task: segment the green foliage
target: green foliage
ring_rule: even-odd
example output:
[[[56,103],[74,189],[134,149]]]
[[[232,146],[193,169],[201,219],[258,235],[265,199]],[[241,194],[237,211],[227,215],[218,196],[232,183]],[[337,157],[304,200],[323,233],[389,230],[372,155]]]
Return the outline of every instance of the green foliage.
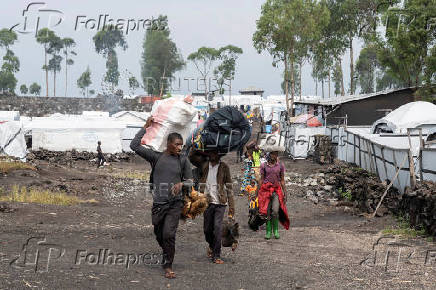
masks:
[[[35,95],[39,95],[41,90],[41,86],[40,86],[36,83],[35,82],[31,84],[29,88],[29,93]]]
[[[5,28],[0,30],[0,47],[3,47],[7,49],[8,50],[10,46],[14,44],[14,43],[17,39],[17,36],[15,32],[9,29]]]
[[[425,229],[423,229],[421,225],[415,228],[412,228],[410,222],[409,218],[406,217],[402,215],[396,217],[397,223],[397,225],[388,229],[385,229],[381,232],[384,234],[396,235],[401,236],[405,238],[414,238],[420,236],[425,236],[426,234]]]
[[[366,94],[375,92],[374,84],[375,74],[376,69],[378,64],[377,61],[377,49],[375,45],[371,44],[367,44],[361,51],[356,65],[356,70],[358,77],[358,81],[360,85],[361,89],[361,93]]]
[[[327,25],[329,20],[330,14],[324,1],[300,0],[291,1],[283,0],[267,0],[262,6],[261,16],[256,23],[256,31],[253,36],[253,43],[256,50],[260,53],[267,50],[273,58],[273,65],[283,62],[285,66],[285,79],[288,79],[289,72],[294,71],[294,64],[301,62],[304,58],[308,57],[309,49],[319,42],[321,38],[323,27]],[[293,101],[294,96],[295,80],[292,73],[291,74],[291,92]]]
[[[74,60],[69,56],[73,55],[77,55],[75,51],[71,49],[76,45],[75,41],[71,38],[64,38],[62,39],[63,47],[63,52],[65,56],[65,97],[67,96],[68,80],[68,66],[72,65],[74,64]]]
[[[221,62],[214,70],[214,76],[216,77],[218,86],[220,93],[223,92],[223,87],[226,83],[226,81],[229,81],[228,87],[230,83],[234,78],[235,74],[236,61],[239,56],[244,51],[240,48],[232,45],[228,45],[223,47],[218,50],[219,54],[218,58]]]
[[[391,76],[399,80],[407,86],[420,86],[424,83],[425,86],[431,86],[435,81],[434,76],[436,67],[431,65],[434,56],[433,51],[435,46],[436,34],[436,26],[433,21],[436,14],[436,2],[433,0],[405,0],[399,9],[387,9],[383,11],[383,18],[387,24],[385,28],[386,32],[383,38],[379,37],[377,40],[379,48],[377,56],[381,64],[386,68],[386,72]]]
[[[0,30],[0,48],[5,48],[6,52],[3,58],[3,63],[1,67],[0,76],[0,90],[4,91],[8,91],[13,93],[16,87],[17,81],[14,74],[19,71],[20,64],[18,59],[10,48],[15,42],[17,40],[17,36],[15,32],[5,28],[5,29]]]
[[[170,37],[170,29],[164,30],[147,30],[143,44],[143,50],[141,64],[141,76],[144,87],[148,94],[155,95],[164,95],[169,89],[169,85],[174,76],[175,72],[179,71],[184,67],[185,63],[176,45]],[[158,19],[162,23],[167,23],[167,16],[160,15]]]
[[[344,190],[342,187],[338,189],[338,192],[342,199],[344,199],[348,201],[352,201],[352,194],[350,190]]]
[[[132,76],[128,79],[129,85],[129,87],[131,91],[131,94],[133,94],[136,89],[140,86],[138,81],[137,80],[134,76]]]
[[[20,91],[23,95],[27,94],[28,90],[27,86],[24,84],[23,83],[20,87]]]
[[[107,58],[106,67],[106,73],[104,79],[104,81],[112,84],[112,87],[117,86],[118,84],[120,74],[118,68],[118,62],[116,54],[114,50],[113,52],[109,53]]]
[[[88,87],[92,84],[91,77],[91,72],[89,68],[90,67],[88,67],[85,72],[82,73],[82,74],[77,81],[77,85],[82,91],[82,93],[85,97],[85,93],[87,93]]]
[[[219,59],[220,55],[220,51],[214,48],[206,47],[200,47],[197,51],[192,53],[188,56],[188,60],[192,62],[204,80],[204,90],[206,97],[208,94],[210,89],[207,85],[207,79],[209,74],[212,70],[214,62]]]
[[[333,74],[334,88],[335,88],[334,92],[336,96],[340,95],[342,93],[341,86],[341,82],[343,78],[342,68],[341,67],[339,62],[336,62],[335,66],[334,67]]]
[[[128,49],[127,48],[127,43],[121,31],[112,26],[105,26],[103,30],[99,31],[93,38],[94,43],[96,52],[103,55],[107,59],[106,64],[106,68],[107,70],[104,79],[106,82],[111,83],[112,87],[113,88],[118,85],[119,77],[120,74],[118,70],[118,62],[115,50],[118,46],[124,50]]]

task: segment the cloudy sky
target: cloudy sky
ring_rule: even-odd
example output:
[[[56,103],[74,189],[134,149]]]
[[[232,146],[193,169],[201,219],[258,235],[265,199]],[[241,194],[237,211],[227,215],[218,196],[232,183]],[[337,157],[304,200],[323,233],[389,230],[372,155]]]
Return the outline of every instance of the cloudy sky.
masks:
[[[18,33],[18,41],[12,48],[21,61],[20,71],[17,75],[18,87],[22,84],[29,86],[33,81],[42,85],[42,93],[45,94],[45,74],[42,68],[44,60],[44,52],[42,46],[35,41],[36,20],[39,16],[39,28],[48,27],[61,37],[71,37],[78,43],[74,50],[78,53],[74,58],[75,64],[68,68],[68,95],[79,95],[81,91],[77,88],[76,81],[89,65],[92,75],[93,84],[89,87],[101,92],[101,82],[105,72],[105,59],[96,53],[92,39],[97,29],[86,28],[84,24],[78,23],[75,30],[77,19],[83,22],[92,19],[98,20],[100,15],[108,15],[106,19],[132,19],[132,23],[148,19],[157,18],[160,14],[167,15],[172,40],[177,44],[185,60],[190,53],[203,46],[218,48],[230,44],[241,47],[245,53],[238,59],[236,76],[232,86],[234,95],[241,89],[252,86],[264,89],[266,95],[281,94],[282,67],[276,68],[272,67],[272,57],[266,53],[258,54],[252,45],[252,36],[256,29],[256,20],[260,17],[261,7],[265,0],[219,0],[161,0],[85,1],[49,0],[37,2],[16,0],[3,0],[0,21],[0,28],[9,28],[16,25],[15,30],[27,33]],[[126,51],[118,50],[119,69],[121,73],[120,88],[127,92],[128,88],[126,69],[140,80],[140,61],[145,30],[141,28],[130,32],[125,36],[129,47]],[[194,66],[188,62],[187,68],[177,74],[176,79],[181,79],[180,91],[173,93],[190,93],[197,90],[195,81],[191,81],[189,87],[184,78],[200,78]],[[303,69],[303,95],[315,95],[315,85],[310,75],[311,67],[307,64]],[[64,65],[57,79],[56,93],[59,97],[65,95],[65,74]],[[345,54],[343,64],[346,87],[349,82],[349,55]],[[34,3],[25,14],[27,18],[27,26],[25,30],[23,12],[30,3]],[[52,78],[50,73],[49,78],[49,91],[51,96],[53,91]],[[359,53],[356,48],[355,61]],[[359,48],[359,42],[354,45]],[[1,56],[5,51],[0,51]],[[139,89],[136,93],[142,93]],[[50,12],[45,10],[55,10]]]

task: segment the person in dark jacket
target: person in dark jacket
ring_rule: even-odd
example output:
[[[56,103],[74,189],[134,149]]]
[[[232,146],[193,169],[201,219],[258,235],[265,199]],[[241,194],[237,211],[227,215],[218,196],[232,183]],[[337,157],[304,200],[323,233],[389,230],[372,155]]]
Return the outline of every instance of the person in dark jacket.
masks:
[[[102,152],[101,147],[101,141],[98,141],[97,152],[97,168],[99,168],[99,167],[104,165],[105,159]]]
[[[168,135],[166,150],[162,153],[156,152],[141,145],[141,140],[147,129],[154,120],[150,117],[143,128],[139,130],[135,137],[130,144],[130,148],[140,156],[147,160],[152,165],[152,172],[150,177],[153,188],[152,222],[157,240],[163,252],[163,266],[166,278],[175,278],[176,276],[172,269],[172,265],[175,254],[175,243],[176,233],[182,209],[184,205],[183,201],[184,197],[182,191],[191,189],[192,183],[192,172],[189,160],[185,157],[180,156],[183,145],[183,139],[181,135],[177,133],[172,133]]]
[[[210,159],[201,165],[201,176],[199,184],[200,193],[205,191],[209,206],[204,213],[204,232],[205,238],[209,246],[207,253],[208,257],[216,264],[223,264],[224,262],[220,257],[221,252],[222,234],[224,214],[228,205],[228,217],[233,220],[234,216],[235,210],[232,188],[231,174],[228,165],[220,160],[220,156],[217,151],[212,151],[208,154]]]

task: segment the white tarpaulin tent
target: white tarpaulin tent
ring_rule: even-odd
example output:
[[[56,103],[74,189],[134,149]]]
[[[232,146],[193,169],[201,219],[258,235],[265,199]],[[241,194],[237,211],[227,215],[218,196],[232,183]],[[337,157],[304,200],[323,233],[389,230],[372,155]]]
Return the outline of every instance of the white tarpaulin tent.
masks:
[[[6,154],[7,156],[11,156],[19,158],[23,161],[25,161],[27,151],[26,144],[24,136],[24,132],[22,124],[20,121],[0,121],[0,154]]]
[[[151,114],[146,112],[128,111],[121,111],[112,115],[111,117],[119,121],[121,121],[127,124],[136,123],[145,123],[148,118]]]
[[[264,104],[261,111],[264,122],[267,122],[272,121],[272,123],[279,123],[280,121],[280,115],[282,111],[286,111],[286,107],[285,105],[277,104]]]
[[[288,135],[292,138],[288,138],[286,146],[289,153],[293,159],[305,159],[308,157],[308,153],[312,148],[315,144],[315,140],[314,135],[326,135],[326,127],[307,127],[307,128],[296,126],[292,126],[289,130]]]
[[[122,152],[122,140],[121,135],[126,126],[121,122],[115,121],[111,118],[101,118],[81,116],[70,116],[63,118],[59,117],[53,118],[33,118],[31,123],[32,137],[32,150],[46,149],[53,151],[64,151],[71,150],[95,152],[98,140],[102,142],[102,149],[104,153],[117,153]]]
[[[372,133],[386,132],[396,134],[403,134],[407,133],[407,128],[423,128],[424,133],[430,129],[436,127],[436,105],[428,102],[419,101],[409,103],[402,106],[393,111],[384,117],[376,121],[371,128]]]
[[[0,121],[19,121],[20,119],[20,115],[19,111],[0,111]]]

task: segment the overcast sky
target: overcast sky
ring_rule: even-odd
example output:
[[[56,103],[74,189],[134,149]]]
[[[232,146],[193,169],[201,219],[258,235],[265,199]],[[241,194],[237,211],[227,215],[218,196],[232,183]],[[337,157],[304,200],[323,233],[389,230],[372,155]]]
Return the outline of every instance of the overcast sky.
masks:
[[[272,67],[272,57],[267,53],[258,54],[252,45],[252,36],[256,29],[256,20],[260,17],[261,7],[265,0],[219,0],[159,0],[87,1],[81,0],[69,1],[63,0],[41,1],[46,5],[31,5],[29,11],[25,13],[28,17],[26,33],[18,33],[18,42],[11,48],[20,59],[20,71],[17,75],[18,82],[17,93],[21,84],[29,85],[34,81],[42,86],[42,94],[45,95],[45,74],[42,68],[44,61],[44,52],[42,46],[36,42],[34,34],[37,15],[40,19],[39,28],[48,27],[61,37],[71,37],[78,43],[74,50],[78,53],[74,58],[75,63],[68,69],[68,95],[78,96],[81,92],[77,87],[76,82],[82,72],[89,66],[92,74],[93,84],[89,87],[101,92],[101,82],[105,72],[105,59],[96,53],[92,38],[96,32],[96,28],[87,30],[83,24],[78,23],[78,29],[75,30],[77,16],[82,22],[93,18],[97,22],[100,15],[108,14],[107,19],[131,19],[135,21],[156,18],[161,14],[168,16],[171,37],[180,50],[185,60],[189,54],[204,46],[217,48],[230,44],[240,47],[245,51],[238,60],[235,80],[232,84],[232,94],[237,94],[239,90],[251,86],[265,89],[265,95],[280,94],[283,67],[277,68]],[[128,89],[126,69],[140,80],[140,61],[145,30],[141,28],[130,32],[125,36],[129,47],[126,51],[117,50],[121,78],[119,86],[127,94]],[[24,31],[24,24],[23,10],[33,1],[4,0],[1,11],[0,28],[9,28],[17,24],[16,31]],[[197,90],[195,82],[191,80],[189,90],[185,78],[200,78],[194,66],[188,62],[187,67],[175,76],[181,79],[181,90],[173,93],[190,93]],[[306,64],[303,68],[303,95],[315,95],[315,84],[310,75],[311,67]],[[62,69],[56,81],[56,95],[63,96],[65,91],[65,69],[62,63]],[[346,88],[349,83],[349,55],[345,54],[343,64]],[[53,76],[49,74],[49,95],[53,92]],[[37,9],[57,10],[62,13],[42,11]],[[358,49],[356,49],[354,59],[358,58]],[[55,25],[61,17],[61,23]],[[359,49],[359,42],[354,46]],[[139,89],[136,93],[143,93]]]

